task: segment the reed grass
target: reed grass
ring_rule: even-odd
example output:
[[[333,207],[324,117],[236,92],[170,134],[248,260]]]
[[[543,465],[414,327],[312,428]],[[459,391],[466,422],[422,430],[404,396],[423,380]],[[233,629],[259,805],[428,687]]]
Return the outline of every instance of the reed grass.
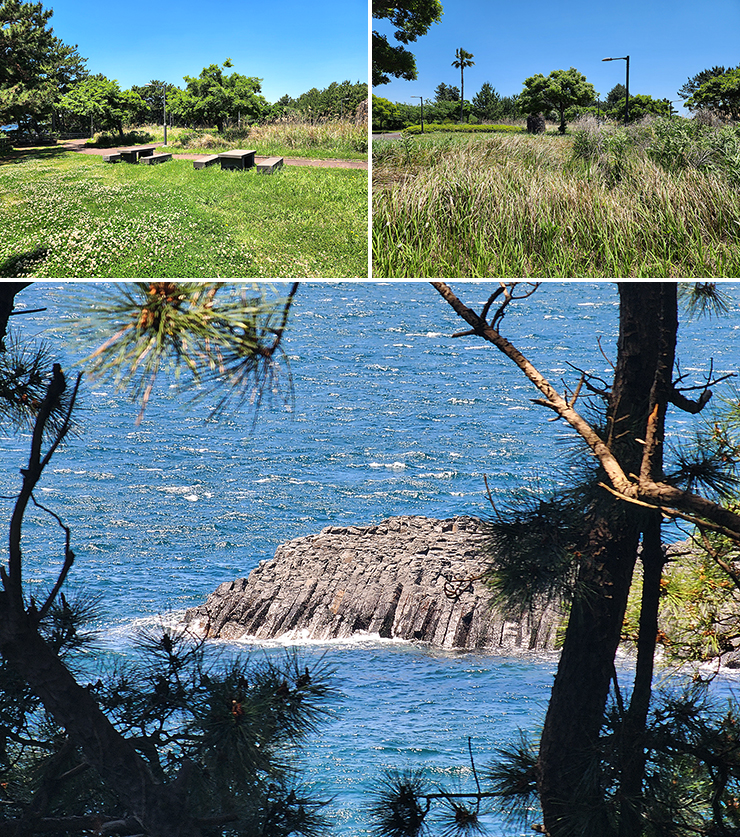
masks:
[[[218,152],[241,147],[255,149],[257,154],[263,156],[285,156],[315,158],[367,159],[368,145],[367,124],[357,124],[351,120],[328,119],[311,121],[287,117],[268,124],[226,129],[221,135],[214,129],[175,129],[168,132],[168,149],[173,152],[184,151]],[[148,126],[146,130],[157,138],[164,136],[161,127]]]
[[[666,168],[657,132],[643,126],[632,137],[619,134],[565,137],[499,136],[461,140],[409,140],[390,149],[386,144],[373,155],[373,276],[399,278],[422,277],[647,277],[662,278],[739,276],[740,272],[740,190],[716,153],[713,165]],[[735,148],[730,134],[722,142]]]

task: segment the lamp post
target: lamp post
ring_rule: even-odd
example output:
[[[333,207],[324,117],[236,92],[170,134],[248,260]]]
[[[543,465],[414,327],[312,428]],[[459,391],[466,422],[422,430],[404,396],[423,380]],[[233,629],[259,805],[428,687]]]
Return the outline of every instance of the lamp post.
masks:
[[[629,75],[630,55],[620,57],[610,57],[602,59],[602,61],[625,60],[626,62],[626,92],[625,115],[625,125],[628,125],[629,103]]]
[[[422,135],[424,133],[423,112],[423,97],[421,96],[410,96],[413,98],[419,98],[420,100],[421,112],[421,131]]]

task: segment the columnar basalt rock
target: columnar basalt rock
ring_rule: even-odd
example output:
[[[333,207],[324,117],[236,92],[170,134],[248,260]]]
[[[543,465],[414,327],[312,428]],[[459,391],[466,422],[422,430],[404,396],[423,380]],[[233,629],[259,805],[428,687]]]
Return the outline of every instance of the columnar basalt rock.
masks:
[[[511,652],[552,649],[560,616],[555,609],[525,613],[519,618],[506,617],[492,608],[490,591],[481,580],[486,565],[479,553],[481,522],[468,516],[444,520],[410,516],[390,518],[372,527],[327,527],[317,535],[299,538],[279,546],[272,560],[264,561],[247,577],[224,583],[202,605],[186,612],[185,620],[190,629],[202,636],[227,639],[292,637],[321,640],[349,637],[361,633],[428,643],[439,648]]]

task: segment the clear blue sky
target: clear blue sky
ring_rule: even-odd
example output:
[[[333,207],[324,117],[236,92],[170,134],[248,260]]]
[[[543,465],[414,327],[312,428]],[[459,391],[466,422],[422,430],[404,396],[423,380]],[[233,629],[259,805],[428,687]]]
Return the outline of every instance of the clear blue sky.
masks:
[[[601,58],[630,55],[630,93],[678,100],[677,90],[694,74],[716,65],[737,66],[740,62],[740,0],[611,0],[485,0],[441,0],[445,15],[409,48],[416,56],[418,75],[417,81],[396,81],[374,88],[375,94],[397,102],[419,103],[412,96],[432,97],[439,82],[460,86],[460,72],[451,66],[459,46],[474,54],[475,66],[465,69],[465,99],[472,98],[486,80],[502,95],[520,94],[525,78],[540,72],[546,76],[553,70],[575,67],[593,84],[603,100],[614,85],[625,81],[625,61],[602,62]],[[373,21],[374,26],[385,35],[392,31],[386,21]]]
[[[205,66],[232,58],[234,71],[263,79],[262,93],[271,104],[286,93],[294,97],[314,87],[322,89],[334,81],[368,81],[367,0],[284,0],[277,4],[239,0],[178,0],[174,4],[101,0],[42,0],[44,7],[54,9],[50,23],[56,36],[69,45],[77,44],[80,54],[87,59],[88,70],[117,80],[124,89],[158,79],[183,87],[183,75],[197,76]]]

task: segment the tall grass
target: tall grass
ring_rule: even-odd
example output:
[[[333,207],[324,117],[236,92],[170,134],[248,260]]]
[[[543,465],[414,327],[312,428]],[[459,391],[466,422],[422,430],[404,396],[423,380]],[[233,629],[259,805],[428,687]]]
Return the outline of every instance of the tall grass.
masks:
[[[200,129],[194,130],[178,129],[168,135],[168,147],[173,151],[182,150],[191,151],[223,151],[232,148],[244,147],[245,142],[261,156],[282,156],[329,157],[352,159],[366,159],[368,144],[367,126],[350,120],[328,119],[314,122],[288,117],[268,124],[226,129],[221,135],[214,130]]]
[[[734,171],[740,140],[736,128],[706,136],[697,129],[654,123],[627,132],[590,125],[577,126],[573,138],[498,136],[445,142],[410,140],[391,149],[384,145],[374,158],[373,239],[374,276],[380,277],[697,277],[740,276],[740,191]],[[708,150],[678,163],[673,147],[679,140],[677,133],[697,130],[692,149],[704,144]]]

